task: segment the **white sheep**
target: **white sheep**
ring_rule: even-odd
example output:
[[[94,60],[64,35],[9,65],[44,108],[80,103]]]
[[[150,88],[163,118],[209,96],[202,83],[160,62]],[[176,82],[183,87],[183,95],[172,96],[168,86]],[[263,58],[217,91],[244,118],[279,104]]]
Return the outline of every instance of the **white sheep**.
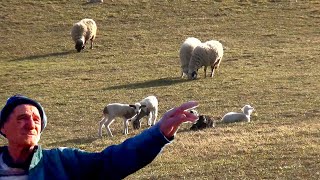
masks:
[[[188,68],[190,60],[192,53],[192,52],[196,46],[201,44],[201,41],[198,39],[193,37],[189,37],[183,42],[180,48],[180,54],[179,54],[181,65],[181,77],[182,79],[185,74],[186,76],[188,72]]]
[[[222,117],[221,122],[227,123],[240,122],[250,122],[250,116],[254,109],[253,107],[249,105],[245,105],[241,110],[242,110],[242,113],[236,112],[229,112]]]
[[[84,50],[87,41],[90,40],[90,45],[91,43],[90,49],[93,49],[93,42],[95,39],[96,38],[97,26],[94,20],[92,19],[82,19],[82,20],[74,24],[71,30],[71,34],[72,38],[75,43],[75,50],[76,48],[79,53],[83,48]]]
[[[99,137],[102,137],[102,128],[105,126],[107,130],[108,136],[112,137],[113,136],[109,127],[116,117],[122,117],[123,119],[124,128],[123,132],[126,136],[128,133],[128,128],[129,120],[130,120],[136,116],[140,111],[141,107],[144,107],[139,103],[135,103],[135,105],[124,104],[118,103],[111,103],[106,106],[103,111],[103,117],[102,119],[99,123],[99,133],[98,131]]]
[[[154,96],[149,96],[140,101],[141,107],[142,105],[141,110],[139,114],[133,118],[133,128],[135,129],[139,129],[141,126],[141,120],[144,116],[148,116],[148,120],[147,124],[150,126],[155,125],[157,119],[158,113],[158,101],[156,97]]]
[[[206,71],[208,66],[211,66],[211,72],[210,77],[213,77],[214,73],[214,70],[218,68],[220,65],[221,60],[222,62],[223,52],[223,47],[221,43],[218,41],[213,40],[202,43],[196,47],[195,48],[192,53],[188,68],[188,78],[191,79],[196,79],[197,75],[198,69],[204,66],[204,77],[206,77]]]

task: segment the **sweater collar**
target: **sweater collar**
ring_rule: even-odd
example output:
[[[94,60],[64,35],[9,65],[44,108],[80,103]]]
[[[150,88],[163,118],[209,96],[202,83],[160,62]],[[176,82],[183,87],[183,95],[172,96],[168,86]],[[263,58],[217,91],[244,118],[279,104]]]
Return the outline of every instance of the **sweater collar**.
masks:
[[[33,155],[30,158],[27,162],[28,163],[20,164],[16,164],[12,162],[12,159],[8,152],[8,147],[6,146],[0,147],[0,155],[2,152],[3,156],[3,160],[9,167],[18,168],[26,169],[26,170],[34,168],[40,161],[42,157],[42,149],[39,145],[35,147]]]
[[[10,167],[14,168],[18,168],[26,170],[28,170],[29,167],[34,153],[37,149],[38,148],[36,145],[31,156],[29,157],[28,158],[24,163],[18,163],[14,162],[12,158],[9,153],[7,145],[3,150],[3,162],[9,166]]]

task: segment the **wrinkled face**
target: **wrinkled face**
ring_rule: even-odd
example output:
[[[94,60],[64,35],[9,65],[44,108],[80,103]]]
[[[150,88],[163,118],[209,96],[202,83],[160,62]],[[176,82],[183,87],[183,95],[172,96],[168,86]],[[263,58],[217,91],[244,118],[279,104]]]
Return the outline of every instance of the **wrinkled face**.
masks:
[[[17,106],[8,117],[7,121],[6,121],[1,129],[1,132],[6,135],[7,140],[8,138],[9,145],[23,146],[27,147],[31,147],[37,145],[38,141],[40,140],[41,124],[41,117],[37,108],[34,106],[27,104],[23,104]]]

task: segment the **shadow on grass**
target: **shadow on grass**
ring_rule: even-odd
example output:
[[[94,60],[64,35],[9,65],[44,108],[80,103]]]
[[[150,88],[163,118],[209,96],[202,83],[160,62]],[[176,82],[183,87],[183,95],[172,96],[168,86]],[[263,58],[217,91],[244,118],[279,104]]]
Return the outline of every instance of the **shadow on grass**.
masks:
[[[89,2],[82,3],[82,5],[98,5],[103,3],[101,2],[93,2],[87,1]]]
[[[141,82],[129,84],[120,85],[108,87],[103,89],[104,90],[108,90],[125,89],[131,89],[148,88],[153,87],[168,86],[173,84],[182,83],[188,81],[187,79],[183,79],[179,77],[180,78],[162,78],[154,80],[152,80]]]
[[[68,50],[70,51],[60,52],[51,53],[47,54],[39,55],[28,56],[15,59],[10,60],[12,61],[18,61],[31,60],[35,60],[48,57],[52,57],[63,56],[74,53],[78,53],[74,50]]]
[[[80,138],[70,139],[65,141],[61,141],[48,144],[50,146],[54,146],[59,147],[63,145],[64,146],[68,146],[72,144],[86,144],[91,143],[100,138],[96,137],[88,137],[86,138]]]

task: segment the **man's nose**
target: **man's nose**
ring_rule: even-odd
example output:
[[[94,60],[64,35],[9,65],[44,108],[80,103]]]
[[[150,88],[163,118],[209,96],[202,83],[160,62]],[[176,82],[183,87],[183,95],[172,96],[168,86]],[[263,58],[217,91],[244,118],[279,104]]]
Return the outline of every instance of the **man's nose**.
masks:
[[[26,120],[26,126],[31,129],[35,128],[35,122],[33,118],[32,117],[28,117]]]

